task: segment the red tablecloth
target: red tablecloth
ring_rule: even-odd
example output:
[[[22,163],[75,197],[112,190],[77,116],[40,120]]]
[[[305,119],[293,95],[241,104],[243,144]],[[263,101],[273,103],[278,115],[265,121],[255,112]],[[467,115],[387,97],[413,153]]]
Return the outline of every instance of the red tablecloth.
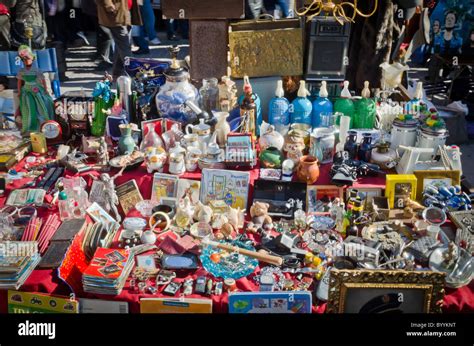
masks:
[[[72,293],[70,287],[59,278],[56,270],[35,270],[21,288],[22,291],[37,292],[68,296]],[[471,284],[460,289],[447,289],[443,308],[445,312],[474,312],[474,285],[471,281]],[[161,297],[162,295],[143,294],[130,288],[127,283],[121,294],[116,296],[98,295],[83,293],[79,297],[94,298],[129,302],[130,312],[136,313],[140,312],[139,301],[141,297]],[[126,172],[116,180],[117,186],[132,179],[136,180],[144,199],[150,199],[153,175],[147,173],[143,165],[135,170]],[[385,176],[360,178],[354,187],[376,187],[385,188]],[[220,296],[212,296],[214,312],[227,312],[227,305],[228,297],[225,293]],[[244,291],[255,291],[259,289],[252,280],[253,275],[249,278],[244,278],[237,280],[237,289]],[[322,165],[317,185],[330,185],[329,169],[331,165]],[[29,180],[20,178],[7,186],[5,197],[0,198],[0,206],[3,206],[10,191],[20,187]],[[7,294],[6,290],[0,290],[0,312],[7,312]],[[178,278],[196,277],[207,274],[202,268],[192,273],[178,273]],[[256,168],[250,171],[251,175],[250,194],[252,193],[254,180],[258,178],[259,170]],[[320,302],[313,307],[313,313],[324,313],[326,303]],[[201,175],[199,171],[194,173],[186,173],[183,178],[200,180]],[[98,176],[99,173],[95,171],[81,174],[86,180],[90,189],[92,180],[88,173]],[[39,216],[46,216],[50,213],[58,211],[54,209],[46,210],[38,211]],[[19,171],[23,170],[24,160],[14,168]],[[202,295],[195,294],[187,297],[194,298],[202,298]],[[66,172],[66,176],[75,175],[70,172]],[[111,174],[116,174],[114,170]]]

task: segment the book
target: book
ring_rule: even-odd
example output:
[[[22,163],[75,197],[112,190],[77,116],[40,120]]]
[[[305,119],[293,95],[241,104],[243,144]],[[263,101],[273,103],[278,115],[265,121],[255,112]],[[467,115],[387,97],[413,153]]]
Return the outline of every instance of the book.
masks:
[[[103,313],[128,314],[129,312],[128,302],[120,301],[109,301],[96,299],[79,298],[79,309],[80,313]]]
[[[141,298],[140,301],[140,313],[162,313],[164,314],[169,313],[212,313],[212,299],[180,298]]]
[[[111,294],[115,295],[120,294],[122,290],[127,278],[131,271],[134,263],[133,258],[127,250],[119,249],[98,248],[95,253],[94,256],[86,270],[84,271],[82,280],[84,289],[85,292],[105,294]]]
[[[310,292],[306,291],[289,291],[287,292],[237,292],[229,294],[229,313],[311,313],[312,307],[312,297]]]
[[[143,200],[143,198],[140,192],[136,181],[133,179],[128,181],[123,184],[116,187],[116,191],[119,201],[121,207],[125,215],[131,210],[134,209],[137,203]]]
[[[177,193],[177,189],[178,177],[174,175],[161,173],[155,173],[153,177],[151,200],[159,202],[161,198],[165,197],[170,198],[176,198]]]
[[[65,297],[52,296],[47,294],[24,292],[9,290],[8,293],[8,313],[79,313],[78,301]]]

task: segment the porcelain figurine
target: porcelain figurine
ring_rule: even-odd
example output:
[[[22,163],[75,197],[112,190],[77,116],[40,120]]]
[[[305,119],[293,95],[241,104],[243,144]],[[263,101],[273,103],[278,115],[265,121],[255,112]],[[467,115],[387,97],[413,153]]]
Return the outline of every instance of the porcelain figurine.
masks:
[[[225,147],[226,142],[227,140],[227,136],[230,132],[230,126],[228,122],[227,121],[228,116],[229,118],[229,113],[227,112],[214,112],[214,116],[215,115],[217,119],[217,123],[215,126],[215,132],[217,139],[218,146],[222,148]]]
[[[194,208],[189,197],[187,196],[186,196],[178,202],[178,205],[174,219],[177,226],[184,228],[190,225],[190,224],[193,220]]]
[[[163,172],[163,168],[166,162],[167,158],[167,154],[165,150],[161,147],[157,147],[159,148],[150,148],[149,152],[146,157],[146,161],[147,171],[148,173],[152,173],[155,171],[159,172]]]
[[[18,84],[19,109],[17,115],[21,115],[22,133],[28,133],[40,130],[40,125],[46,121],[54,114],[53,100],[47,91],[45,79],[41,71],[32,65],[37,56],[28,45],[20,45],[18,52],[18,56],[24,64],[24,68],[20,69],[17,76]]]
[[[99,146],[97,154],[97,164],[104,166],[108,165],[109,160],[109,156],[107,143],[104,137],[100,137],[99,142]]]
[[[118,177],[122,176],[124,170],[126,166],[124,166],[117,174],[112,177],[107,173],[100,174],[100,178],[90,175],[93,180],[99,180],[103,183],[104,187],[103,193],[104,193],[105,208],[107,212],[112,212],[113,214],[112,216],[119,222],[121,221],[121,217],[117,207],[119,203],[119,200],[115,188],[115,181]]]
[[[295,133],[290,130],[285,138],[285,143],[283,149],[286,154],[287,158],[292,160],[296,164],[298,163],[303,154],[306,147],[303,137],[295,135]]]
[[[269,147],[274,147],[281,151],[283,147],[285,142],[284,137],[277,131],[275,130],[275,126],[269,124],[264,121],[260,127],[260,131],[261,135],[259,139],[260,150],[264,150]]]
[[[180,153],[171,153],[169,159],[169,173],[176,175],[180,175],[185,173],[186,169],[185,164],[185,158],[184,154]]]

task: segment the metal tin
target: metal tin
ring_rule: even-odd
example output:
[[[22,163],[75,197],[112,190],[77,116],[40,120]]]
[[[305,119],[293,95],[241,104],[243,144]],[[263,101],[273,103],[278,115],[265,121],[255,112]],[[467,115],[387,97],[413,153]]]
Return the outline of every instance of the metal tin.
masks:
[[[420,148],[432,148],[434,153],[424,153],[420,154],[419,160],[424,161],[431,160],[432,156],[437,152],[439,146],[444,146],[447,138],[449,134],[447,129],[443,128],[438,129],[434,129],[424,126],[418,133],[417,141],[416,146]]]
[[[405,150],[399,149],[399,145],[414,147],[416,142],[417,137],[418,121],[413,119],[403,121],[399,119],[395,119],[392,125],[391,138],[391,148],[396,150],[396,148],[401,156]]]
[[[33,152],[37,153],[44,154],[47,152],[47,146],[46,139],[43,133],[39,132],[32,132],[30,135],[32,148]]]

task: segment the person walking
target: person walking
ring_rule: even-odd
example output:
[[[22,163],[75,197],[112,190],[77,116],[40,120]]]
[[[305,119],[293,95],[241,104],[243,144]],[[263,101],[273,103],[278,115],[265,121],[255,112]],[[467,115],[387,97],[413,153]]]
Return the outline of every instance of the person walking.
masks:
[[[97,0],[97,11],[99,24],[107,28],[111,31],[115,44],[115,56],[112,71],[112,75],[115,80],[124,73],[124,62],[126,57],[132,56],[130,30],[131,25],[142,25],[141,15],[138,6],[137,0]]]

